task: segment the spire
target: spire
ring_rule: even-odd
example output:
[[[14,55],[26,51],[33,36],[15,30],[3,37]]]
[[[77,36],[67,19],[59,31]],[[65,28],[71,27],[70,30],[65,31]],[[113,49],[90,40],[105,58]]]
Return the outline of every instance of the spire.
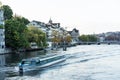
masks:
[[[49,23],[52,23],[52,21],[50,17]]]

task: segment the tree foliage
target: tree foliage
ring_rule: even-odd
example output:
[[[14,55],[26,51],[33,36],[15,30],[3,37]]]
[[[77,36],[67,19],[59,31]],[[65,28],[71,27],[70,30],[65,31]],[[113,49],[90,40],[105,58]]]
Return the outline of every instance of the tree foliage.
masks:
[[[70,35],[68,36],[66,36],[66,42],[68,42],[68,43],[72,41],[72,39]]]
[[[85,35],[81,35],[80,37],[79,35],[79,40],[84,42],[88,42],[88,37]]]
[[[26,25],[31,22],[27,19],[27,18],[16,15],[13,17],[15,18],[22,23]]]
[[[0,29],[3,29],[5,27],[2,25],[0,25]]]
[[[52,42],[57,43],[59,43],[61,40],[59,33],[60,32],[56,30],[52,30],[52,40],[51,38]]]
[[[34,26],[29,26],[28,29],[28,34],[27,38],[28,36],[28,41],[31,42],[36,42],[39,47],[45,47],[47,45],[46,40],[46,34],[42,31]]]
[[[97,37],[94,35],[81,35],[80,37],[79,35],[79,40],[83,42],[96,42],[97,41]]]
[[[6,38],[5,36],[6,40],[5,38],[6,43],[6,47],[8,47],[14,50],[18,50],[20,48],[25,48],[29,46],[28,41],[26,36],[27,30],[27,28],[25,24],[24,25],[24,21],[23,23],[21,19],[22,18],[16,17],[8,20],[6,20],[5,25],[5,34]]]
[[[96,42],[97,41],[97,37],[94,35],[88,35],[89,42]]]
[[[13,12],[11,8],[7,5],[3,5],[4,17],[5,20],[10,19],[12,18]]]

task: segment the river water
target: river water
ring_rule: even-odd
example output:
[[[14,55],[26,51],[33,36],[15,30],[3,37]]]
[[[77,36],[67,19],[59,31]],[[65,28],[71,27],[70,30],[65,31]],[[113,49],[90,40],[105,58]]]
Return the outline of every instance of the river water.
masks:
[[[66,50],[68,51],[64,51],[60,50],[53,53],[62,53],[66,54],[67,59],[66,60],[66,61],[60,63],[46,68],[44,69],[31,72],[21,75],[12,75],[12,73],[7,74],[7,71],[5,72],[3,68],[3,72],[1,69],[0,76],[0,80],[120,80],[120,45],[79,45],[81,46],[71,47]],[[8,71],[10,67],[10,69],[16,65],[21,59],[23,59],[18,56],[13,56],[12,58],[7,57],[8,61],[4,61],[8,64],[7,70],[8,69]],[[41,54],[40,52],[35,52],[31,54],[27,54],[23,57],[26,58],[32,57],[36,56],[41,55]],[[45,55],[45,53],[42,54],[42,55]],[[13,60],[11,61],[9,61],[9,60]],[[4,57],[6,58],[6,56]],[[4,62],[3,64],[5,64]],[[13,58],[14,57],[14,60]]]

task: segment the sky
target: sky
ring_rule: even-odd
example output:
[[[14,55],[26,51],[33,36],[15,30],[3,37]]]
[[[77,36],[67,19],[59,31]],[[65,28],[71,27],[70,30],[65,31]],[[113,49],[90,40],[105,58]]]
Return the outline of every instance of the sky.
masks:
[[[50,18],[56,23],[61,23],[61,27],[67,28],[67,30],[71,30],[74,28],[78,29],[81,35],[82,34],[96,34],[106,32],[120,31],[120,0],[0,0],[1,1],[3,5],[9,5],[13,11],[13,12],[26,18],[30,20],[30,21],[35,20],[42,22],[48,23],[48,22]]]

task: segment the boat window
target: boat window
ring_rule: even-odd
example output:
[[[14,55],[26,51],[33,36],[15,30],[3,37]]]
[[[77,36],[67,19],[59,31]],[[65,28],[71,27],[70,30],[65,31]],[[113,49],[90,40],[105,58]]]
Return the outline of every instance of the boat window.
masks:
[[[45,59],[44,61],[40,61],[41,64],[46,64],[47,62]]]
[[[28,61],[22,61],[22,64],[30,64],[30,62]]]
[[[26,61],[22,61],[21,64],[24,64],[25,62]]]
[[[37,61],[33,60],[32,59],[31,64],[35,64],[36,62]]]
[[[37,59],[36,64],[39,64],[40,62],[40,60],[38,60]]]

